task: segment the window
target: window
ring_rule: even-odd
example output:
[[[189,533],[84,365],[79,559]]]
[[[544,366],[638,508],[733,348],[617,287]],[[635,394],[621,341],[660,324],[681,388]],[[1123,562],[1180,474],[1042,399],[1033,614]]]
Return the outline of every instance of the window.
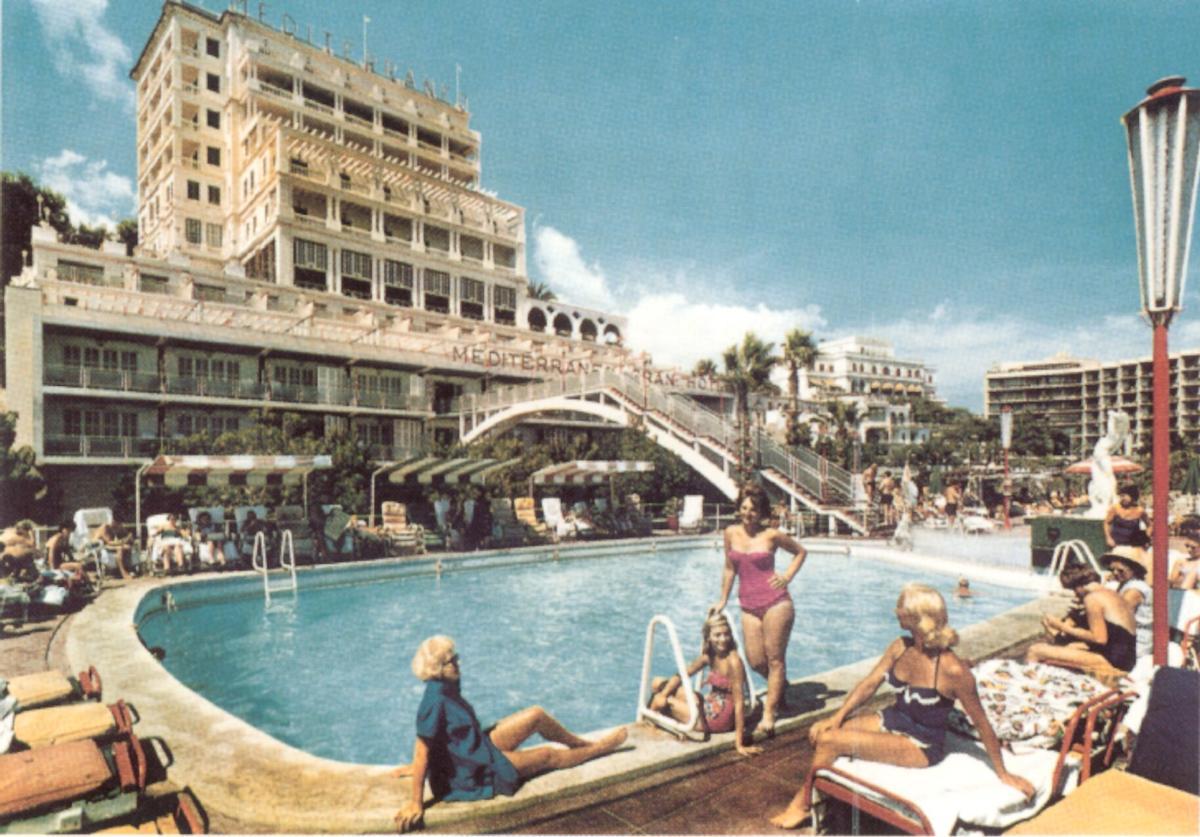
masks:
[[[60,260],[56,266],[59,279],[63,281],[94,285],[102,285],[104,278],[104,272],[102,267],[82,263]]]
[[[185,233],[186,241],[190,244],[202,244],[202,224],[200,220],[188,217],[185,221]]]
[[[341,257],[341,267],[343,275],[367,279],[372,279],[372,259],[370,255],[348,250],[342,250]]]
[[[324,271],[327,266],[327,250],[326,245],[301,239],[294,239],[294,263],[298,267]]]
[[[472,236],[462,235],[460,238],[460,249],[463,257],[477,261],[482,261],[484,253],[484,244],[482,240]]]
[[[106,370],[114,371],[118,369],[118,361],[119,355],[116,349],[104,349],[102,352],[102,368]]]
[[[443,252],[449,252],[449,247],[450,235],[448,230],[436,226],[426,225],[424,231],[426,247]]]
[[[441,271],[427,269],[425,272],[425,289],[427,294],[449,297],[450,293],[450,286],[451,278],[449,274]]]
[[[78,367],[82,365],[82,353],[80,347],[67,345],[63,347],[63,361],[65,366],[71,366]]]
[[[206,49],[207,55],[214,57],[220,57],[220,44],[218,40],[210,37],[211,38],[206,38]]]
[[[412,265],[392,260],[384,260],[384,301],[390,304],[411,307],[413,303],[414,274]]]
[[[220,112],[210,109],[206,109],[206,123],[209,128],[220,129]]]
[[[496,244],[493,247],[493,255],[495,264],[500,267],[511,268],[516,268],[516,252],[514,248],[502,245]]]
[[[502,309],[515,310],[516,306],[516,293],[515,289],[499,286],[493,287],[493,294],[494,304],[497,309]]]
[[[139,278],[139,288],[141,292],[148,293],[167,293],[169,282],[166,277],[146,274],[142,274]]]
[[[220,205],[221,199],[221,192],[219,186],[208,185],[207,190],[208,203],[215,205]]]
[[[63,411],[63,431],[65,436],[78,436],[82,434],[82,423],[80,410],[76,409],[68,409]]]
[[[100,364],[100,354],[98,349],[91,347],[86,347],[83,353],[83,365],[88,368],[99,368]]]
[[[210,91],[220,93],[220,78],[218,75],[211,73],[206,73],[206,81],[207,89]]]
[[[194,286],[195,299],[203,301],[208,301],[223,302],[225,299],[225,291],[223,287],[219,286],[196,283]]]
[[[207,149],[207,153],[206,157],[208,165],[220,166],[221,162],[221,155],[220,148],[208,146]]]
[[[210,223],[206,225],[206,235],[209,246],[216,247],[222,246],[223,234],[223,228],[220,224]]]
[[[484,316],[484,307],[486,296],[486,287],[484,282],[466,277],[460,277],[460,315],[470,319],[482,320]]]
[[[200,200],[200,185],[197,181],[187,180],[187,198],[190,200]]]

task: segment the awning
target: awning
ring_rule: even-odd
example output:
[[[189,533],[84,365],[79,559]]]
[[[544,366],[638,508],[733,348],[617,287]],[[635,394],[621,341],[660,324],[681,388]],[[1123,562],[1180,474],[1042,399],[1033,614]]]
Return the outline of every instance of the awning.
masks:
[[[653,472],[654,464],[648,461],[573,461],[546,466],[530,476],[533,484],[571,484],[575,485],[602,484],[610,478],[622,474]]]
[[[311,471],[331,468],[331,457],[327,455],[309,456],[169,456],[163,455],[156,458],[144,471],[146,477],[170,487],[181,487],[191,485],[226,486],[300,485]]]
[[[464,457],[446,458],[434,456],[419,456],[386,465],[375,473],[387,473],[389,482],[397,484],[414,481],[423,485],[431,485],[437,482],[452,484],[470,483],[480,485],[503,470],[520,462],[520,457],[502,461],[491,458],[476,458]]]

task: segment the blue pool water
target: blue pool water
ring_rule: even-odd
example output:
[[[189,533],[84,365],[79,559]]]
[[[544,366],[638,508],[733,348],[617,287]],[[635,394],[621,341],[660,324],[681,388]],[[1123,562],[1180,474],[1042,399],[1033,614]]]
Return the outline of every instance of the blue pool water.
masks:
[[[481,567],[339,586],[303,587],[296,598],[284,593],[270,609],[264,606],[261,589],[243,583],[243,595],[190,605],[189,584],[176,588],[177,610],[151,612],[140,628],[145,643],[166,648],[165,667],[182,682],[222,708],[287,743],[320,756],[351,762],[384,764],[410,760],[414,714],[425,686],[412,676],[408,663],[421,639],[440,633],[455,637],[462,660],[463,690],[485,725],[529,704],[542,704],[572,728],[584,732],[633,720],[647,623],[658,612],[674,620],[687,660],[697,654],[704,610],[719,594],[723,555],[711,545],[682,550],[628,553],[499,567]],[[978,598],[964,602],[952,598],[953,577],[844,555],[813,553],[791,586],[798,614],[787,654],[790,680],[877,655],[899,632],[892,612],[899,589],[907,580],[929,583],[946,593],[954,627],[984,621],[1033,598],[1027,591],[976,583]],[[655,671],[671,673],[667,643],[660,642]]]

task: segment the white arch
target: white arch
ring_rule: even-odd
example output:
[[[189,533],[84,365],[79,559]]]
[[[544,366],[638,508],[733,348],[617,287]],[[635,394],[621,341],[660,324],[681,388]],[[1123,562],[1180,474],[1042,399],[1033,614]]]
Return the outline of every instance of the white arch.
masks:
[[[616,407],[593,401],[556,396],[516,404],[499,411],[474,427],[462,437],[462,442],[468,445],[494,430],[509,424],[523,417],[540,413],[569,411],[588,414],[624,427],[631,426],[630,413]],[[676,455],[731,499],[736,498],[738,492],[736,482],[721,466],[714,463],[689,443],[647,421],[645,428],[648,435],[655,443]]]

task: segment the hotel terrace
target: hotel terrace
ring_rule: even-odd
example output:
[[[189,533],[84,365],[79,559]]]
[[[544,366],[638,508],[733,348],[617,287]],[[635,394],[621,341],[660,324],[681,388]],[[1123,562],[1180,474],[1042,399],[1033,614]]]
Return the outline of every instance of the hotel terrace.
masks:
[[[528,297],[524,210],[481,189],[480,137],[464,108],[440,99],[433,88],[360,64],[233,10],[217,15],[169,0],[136,63],[139,247],[131,257],[112,240],[97,250],[63,244],[46,222],[34,228],[27,266],[5,291],[6,408],[19,413],[17,444],[26,444],[68,490],[67,505],[108,500],[114,476],[165,449],[182,453],[177,440],[204,431],[214,434],[245,426],[265,406],[302,412],[327,431],[351,429],[381,461],[403,458],[437,438],[456,439],[459,427],[450,412],[455,396],[485,392],[491,385],[538,380],[602,368],[642,368],[622,345],[626,322],[617,315]]]

